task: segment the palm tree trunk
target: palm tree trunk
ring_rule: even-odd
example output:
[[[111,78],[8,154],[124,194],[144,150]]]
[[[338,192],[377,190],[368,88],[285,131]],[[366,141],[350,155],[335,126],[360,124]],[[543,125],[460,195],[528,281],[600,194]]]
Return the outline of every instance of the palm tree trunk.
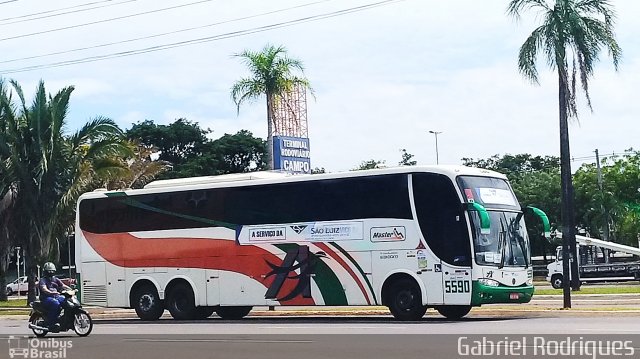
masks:
[[[8,240],[4,243],[0,244],[1,248],[0,249],[0,301],[4,301],[8,300],[5,288],[7,284],[7,279],[6,277],[9,265],[10,255],[10,248]],[[7,238],[2,238],[3,242]],[[2,230],[6,230],[5,226]]]
[[[268,93],[266,94],[267,102],[267,117],[268,125],[267,148],[267,157],[268,169],[272,171],[275,167],[274,165],[273,142],[273,101],[272,94]]]
[[[28,283],[27,304],[36,301],[36,290],[37,284],[36,280],[38,280],[37,275],[37,266],[31,263],[35,263],[34,258],[30,258],[29,264],[27,268],[28,274]]]
[[[570,258],[575,256],[574,204],[572,178],[570,159],[570,153],[568,123],[568,80],[566,74],[566,69],[559,65],[558,73],[559,75],[559,101],[560,141],[561,186],[561,208],[563,251],[563,282],[564,308],[571,308],[570,287],[569,277],[572,285],[578,279],[573,274],[573,268],[570,269]]]

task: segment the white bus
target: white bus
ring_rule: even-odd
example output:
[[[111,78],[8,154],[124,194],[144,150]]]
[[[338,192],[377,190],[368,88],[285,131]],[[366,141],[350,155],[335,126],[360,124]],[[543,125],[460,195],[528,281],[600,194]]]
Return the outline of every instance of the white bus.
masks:
[[[175,319],[201,319],[216,313],[223,318],[238,319],[247,315],[253,306],[341,306],[384,305],[399,320],[417,320],[431,307],[448,318],[462,318],[474,306],[492,303],[527,303],[533,295],[530,247],[521,209],[505,176],[491,171],[458,166],[406,167],[340,173],[292,176],[270,172],[158,181],[138,190],[92,192],[82,195],[78,202],[76,228],[76,258],[82,301],[86,304],[108,307],[133,308],[142,320],[157,320],[166,308]]]

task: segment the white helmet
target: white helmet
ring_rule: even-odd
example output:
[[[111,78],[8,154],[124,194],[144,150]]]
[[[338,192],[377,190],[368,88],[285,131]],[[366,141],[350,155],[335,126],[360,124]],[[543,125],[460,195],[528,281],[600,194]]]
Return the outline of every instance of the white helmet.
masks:
[[[48,262],[44,264],[43,269],[45,273],[49,274],[53,274],[56,272],[56,268],[54,264],[52,262]]]

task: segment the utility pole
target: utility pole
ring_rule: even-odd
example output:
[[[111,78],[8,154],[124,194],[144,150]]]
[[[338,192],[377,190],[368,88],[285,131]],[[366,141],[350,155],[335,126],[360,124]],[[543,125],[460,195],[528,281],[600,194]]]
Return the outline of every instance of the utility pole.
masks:
[[[599,153],[598,149],[595,149],[596,160],[598,181],[598,187],[600,192],[601,198],[601,208],[603,216],[603,238],[605,241],[609,241],[609,226],[608,213],[604,205],[604,199],[603,182],[602,171],[600,163]],[[606,264],[610,262],[609,257],[609,250],[604,249],[605,260]]]

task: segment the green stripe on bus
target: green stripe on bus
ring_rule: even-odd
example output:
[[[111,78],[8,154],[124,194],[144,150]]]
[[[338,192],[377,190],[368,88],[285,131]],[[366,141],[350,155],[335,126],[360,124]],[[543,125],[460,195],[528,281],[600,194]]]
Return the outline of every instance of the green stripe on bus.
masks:
[[[374,304],[378,304],[376,297],[375,292],[367,276],[360,266],[350,254],[344,250],[341,246],[334,242],[330,242],[328,243],[337,249],[351,261],[361,274],[364,279],[366,282],[373,296],[374,302]]]
[[[322,259],[319,259],[313,263],[315,276],[313,278],[319,289],[323,298],[325,305],[334,305],[338,306],[343,305],[348,305],[346,294],[340,281],[336,274],[331,269]],[[286,252],[299,248],[299,244],[275,244],[276,247]]]

